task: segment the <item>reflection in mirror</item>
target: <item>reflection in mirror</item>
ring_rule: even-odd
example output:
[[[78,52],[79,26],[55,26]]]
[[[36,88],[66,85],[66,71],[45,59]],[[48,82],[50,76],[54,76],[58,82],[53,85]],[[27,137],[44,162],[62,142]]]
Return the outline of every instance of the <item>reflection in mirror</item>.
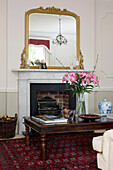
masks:
[[[59,32],[55,39],[51,42],[54,44],[58,44],[59,45],[66,44],[67,43],[67,39],[61,34],[61,24],[62,20],[61,19],[61,14],[59,17]]]
[[[40,63],[46,63],[48,66],[50,62],[50,54],[51,56],[49,41],[51,40],[44,39],[36,36],[34,37],[30,37],[29,40],[29,59],[30,65],[40,65]]]
[[[61,66],[59,62],[55,59],[57,58],[65,67],[71,65],[76,65],[76,57],[75,55],[77,50],[76,49],[76,20],[74,17],[70,16],[64,16],[45,14],[40,14],[34,13],[29,15],[29,60],[31,61],[31,65],[38,65],[35,62],[38,58],[39,62],[44,62],[48,65],[46,66]],[[63,36],[66,37],[67,41],[67,43],[61,45],[52,43],[53,41],[59,33],[59,17],[61,20],[61,28]]]

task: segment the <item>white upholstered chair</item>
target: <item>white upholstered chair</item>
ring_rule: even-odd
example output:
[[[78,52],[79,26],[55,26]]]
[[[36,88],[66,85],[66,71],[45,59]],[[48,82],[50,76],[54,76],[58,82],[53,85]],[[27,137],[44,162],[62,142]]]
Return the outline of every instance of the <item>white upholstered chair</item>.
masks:
[[[97,155],[97,165],[99,169],[106,170],[113,170],[113,129],[109,130],[107,130],[103,135],[103,136],[94,137],[92,141],[93,149],[97,151],[98,152]]]

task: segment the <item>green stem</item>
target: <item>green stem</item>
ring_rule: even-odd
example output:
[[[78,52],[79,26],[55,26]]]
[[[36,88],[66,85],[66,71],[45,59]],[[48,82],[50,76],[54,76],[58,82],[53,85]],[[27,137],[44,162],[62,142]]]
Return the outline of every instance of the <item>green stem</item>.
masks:
[[[76,110],[75,109],[76,114],[85,114],[85,109],[83,103],[83,97],[84,93],[80,93],[82,94],[78,94],[78,99],[77,103]]]

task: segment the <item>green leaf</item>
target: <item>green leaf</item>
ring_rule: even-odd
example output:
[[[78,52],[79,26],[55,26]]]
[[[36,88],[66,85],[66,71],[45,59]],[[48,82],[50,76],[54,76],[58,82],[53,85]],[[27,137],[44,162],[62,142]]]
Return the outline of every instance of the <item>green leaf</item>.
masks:
[[[80,77],[78,73],[77,74],[78,79],[80,79]]]
[[[87,76],[83,76],[82,79],[85,79],[86,77]]]

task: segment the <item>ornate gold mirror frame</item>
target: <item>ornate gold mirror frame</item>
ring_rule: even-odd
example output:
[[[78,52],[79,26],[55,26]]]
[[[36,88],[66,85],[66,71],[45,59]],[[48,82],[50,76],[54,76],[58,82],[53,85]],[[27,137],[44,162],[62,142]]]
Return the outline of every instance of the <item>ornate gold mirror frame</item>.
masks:
[[[42,13],[49,14],[66,15],[71,16],[75,18],[76,20],[76,46],[77,52],[76,57],[77,57],[76,59],[78,62],[79,63],[77,69],[84,69],[83,61],[83,57],[80,50],[80,17],[74,13],[69,11],[65,9],[62,10],[54,7],[48,7],[45,9],[42,8],[44,7],[39,7],[41,8],[32,9],[26,12],[25,15],[25,47],[21,55],[21,61],[20,68],[23,69],[27,69],[28,67],[27,60],[28,62],[29,46],[29,15],[33,13]],[[48,66],[47,68],[50,69],[61,69],[62,67],[63,66],[59,67]],[[30,68],[35,68],[31,66]],[[77,67],[73,68],[76,69],[76,68]]]

